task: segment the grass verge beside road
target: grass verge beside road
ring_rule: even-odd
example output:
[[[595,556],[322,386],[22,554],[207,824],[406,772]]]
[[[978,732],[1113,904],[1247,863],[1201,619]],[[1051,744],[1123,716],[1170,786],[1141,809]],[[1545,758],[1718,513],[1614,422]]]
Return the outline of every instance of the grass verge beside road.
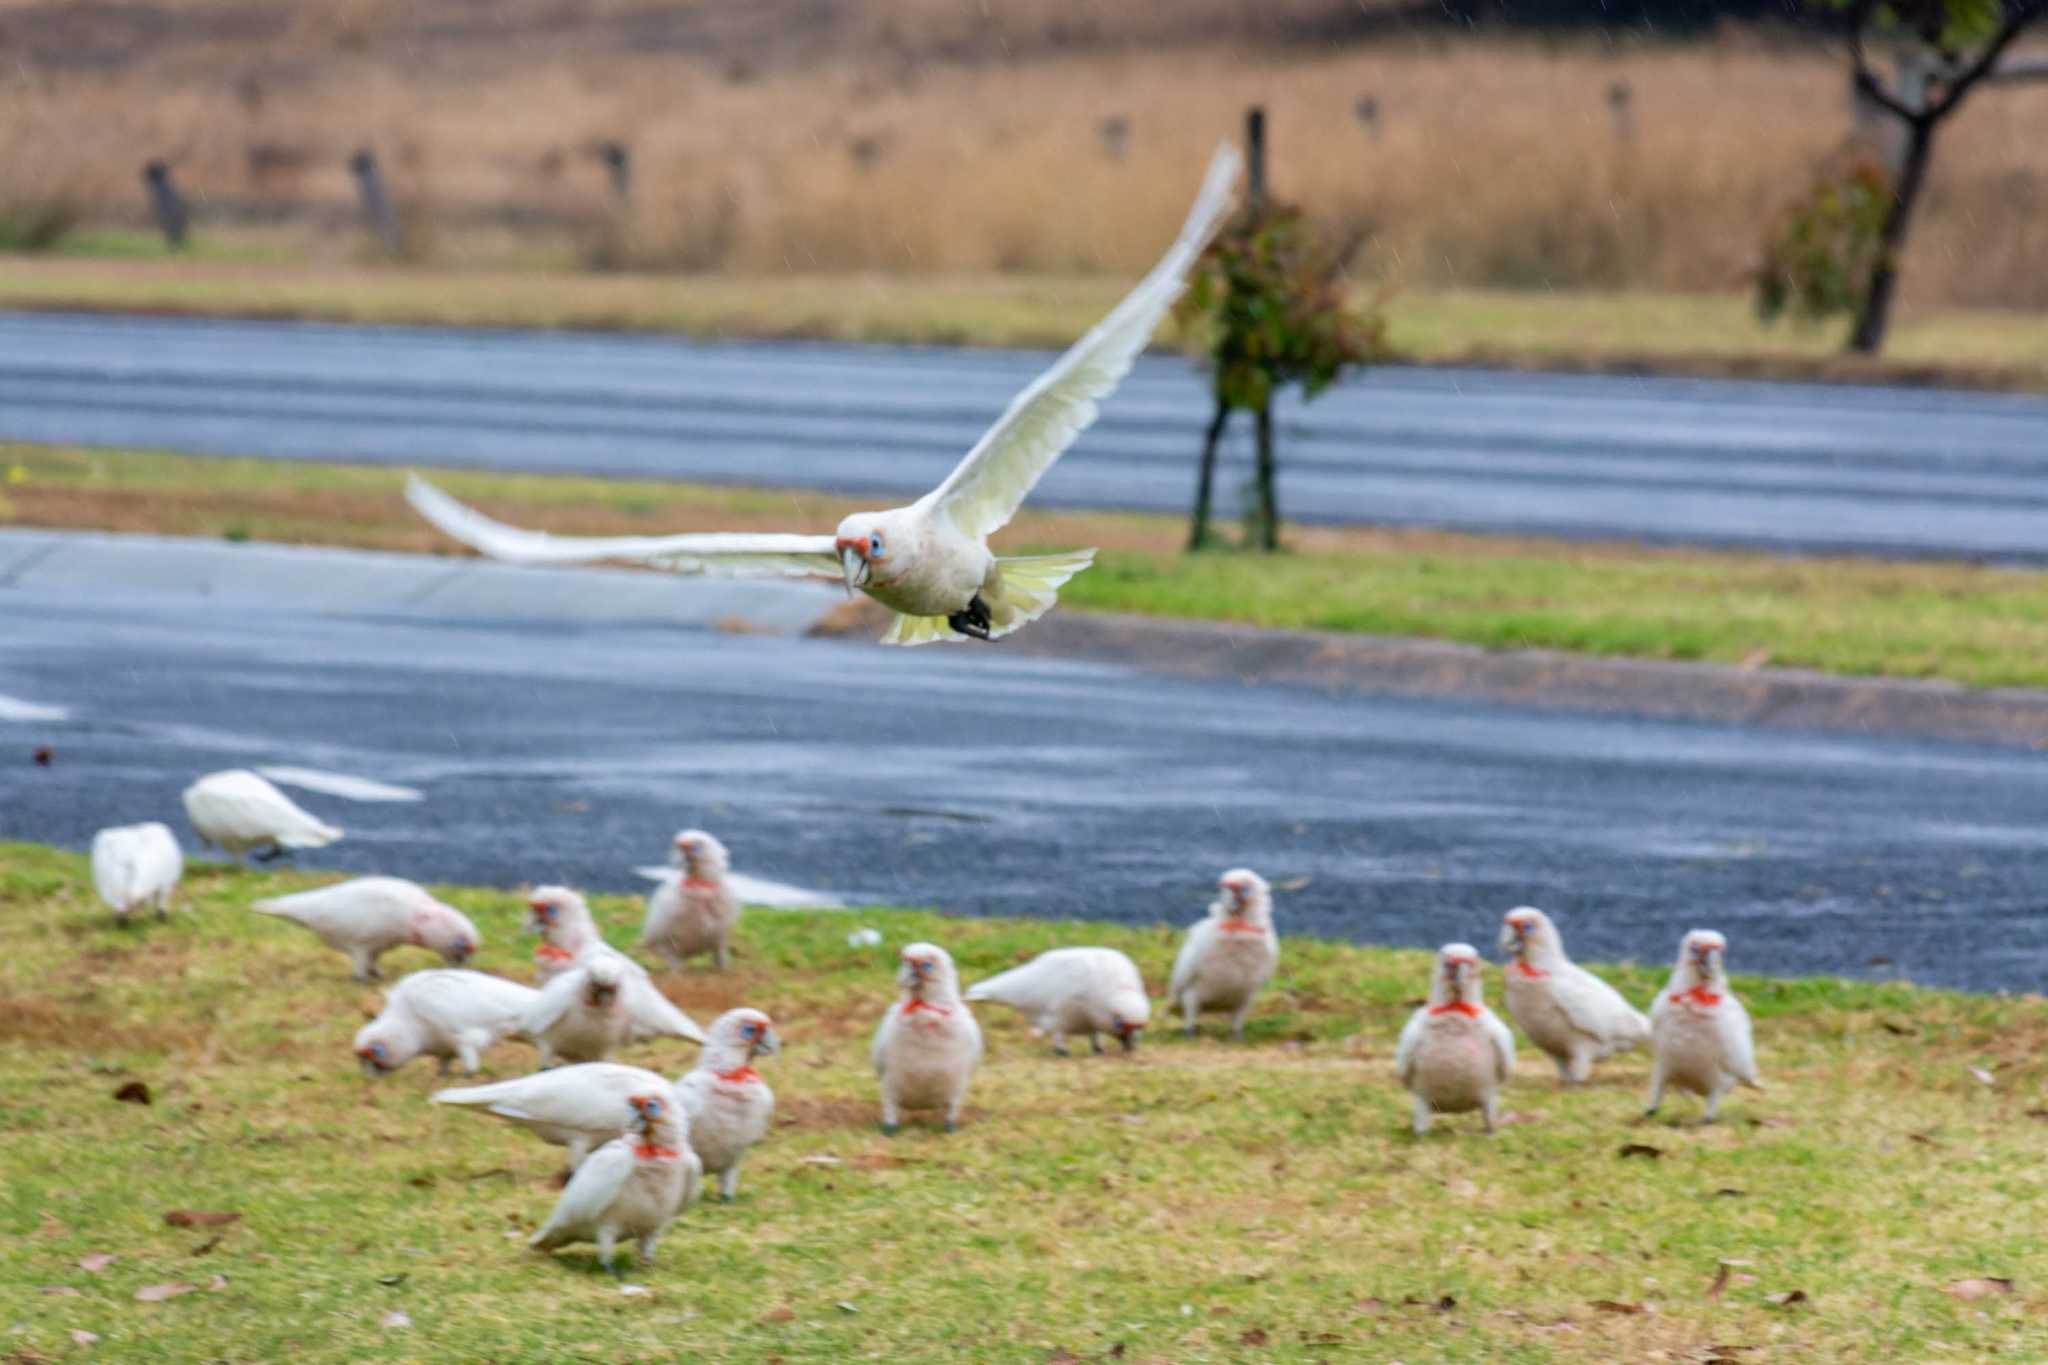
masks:
[[[2048,687],[2048,575],[1957,564],[1835,558],[1783,559],[1751,554],[1406,530],[1291,528],[1291,552],[1271,558],[1227,552],[1184,556],[1180,521],[1156,515],[1026,511],[998,541],[1009,552],[1101,545],[1099,563],[1062,590],[1065,607],[1281,627],[1440,638],[1495,648],[1552,648],[1599,655],[1804,667],[1840,674],[1946,679],[1973,686]],[[0,525],[125,531],[447,553],[456,549],[402,503],[402,472],[386,468],[0,444]],[[802,492],[447,470],[433,476],[453,493],[511,522],[580,534],[827,528],[866,502]]]
[[[305,267],[227,260],[80,259],[14,256],[0,270],[0,309],[64,309],[465,326],[596,328],[715,336],[1011,346],[1064,346],[1101,318],[1132,282],[1115,276],[800,274],[762,275],[641,275],[554,271],[493,272],[333,266]],[[1536,368],[1665,370],[1688,373],[1927,382],[2048,390],[2048,320],[2038,314],[1989,310],[1909,310],[1896,327],[1885,358],[1870,362],[1841,356],[1839,328],[1762,327],[1741,295],[1418,289],[1396,293],[1389,303],[1389,344],[1399,357],[1425,363],[1479,363]]]
[[[1636,1123],[1647,1062],[1630,1054],[1572,1093],[1526,1049],[1507,1097],[1515,1120],[1489,1141],[1464,1117],[1417,1141],[1389,1067],[1394,1038],[1430,968],[1427,955],[1292,939],[1243,1046],[1157,1029],[1135,1058],[1055,1060],[1009,1011],[979,1011],[990,1044],[959,1135],[914,1126],[892,1141],[878,1134],[867,1038],[892,995],[894,949],[918,937],[948,945],[969,981],[1053,944],[1085,939],[1125,949],[1158,989],[1179,930],[951,918],[917,911],[749,914],[732,971],[661,975],[661,986],[700,1022],[742,1001],[771,1013],[788,1046],[763,1068],[779,1097],[777,1125],[748,1165],[738,1202],[688,1211],[627,1297],[584,1250],[541,1256],[522,1241],[553,1204],[560,1153],[503,1124],[431,1107],[432,1063],[366,1082],[348,1048],[376,996],[304,930],[246,912],[249,901],[317,878],[194,864],[172,920],[117,927],[94,898],[81,855],[0,843],[0,1303],[15,1360],[68,1359],[75,1331],[97,1334],[97,1353],[121,1359],[658,1359],[1319,1360],[1349,1357],[1467,1361],[2018,1359],[2048,1354],[2048,1234],[2040,1225],[2044,1004],[1824,980],[1737,979],[1755,1014],[1766,1093],[1738,1092],[1711,1128],[1682,1100],[1655,1124]],[[516,894],[444,888],[483,930],[482,970],[529,976]],[[696,1050],[677,1044],[634,1049],[626,1059],[679,1073]],[[624,943],[638,902],[604,895],[595,912]],[[507,1043],[486,1059],[498,1077],[527,1071],[531,1050]],[[237,1213],[225,1227],[168,1227],[172,1209]],[[1638,1001],[1657,987],[1661,969],[1609,972]],[[854,924],[878,926],[883,947],[849,948]],[[393,976],[435,962],[402,949],[386,965]],[[137,1291],[182,1282],[195,1291],[150,1304]],[[153,1103],[115,1102],[136,1081]],[[1445,927],[1484,940],[1488,924]]]

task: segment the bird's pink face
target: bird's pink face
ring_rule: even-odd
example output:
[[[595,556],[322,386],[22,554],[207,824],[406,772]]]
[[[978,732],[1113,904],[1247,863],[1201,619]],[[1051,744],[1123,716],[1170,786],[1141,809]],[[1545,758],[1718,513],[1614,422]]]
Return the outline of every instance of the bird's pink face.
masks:
[[[748,1049],[750,1055],[772,1054],[778,1051],[780,1045],[768,1016],[756,1013],[743,1018],[737,1030],[740,1040]]]
[[[1244,879],[1227,877],[1218,882],[1227,899],[1233,915],[1242,916],[1245,912],[1249,902],[1250,886]]]
[[[872,581],[875,572],[887,557],[890,549],[889,538],[882,528],[857,516],[841,523],[835,538],[835,552],[840,562],[849,596],[857,588],[863,588]]]
[[[1446,985],[1454,998],[1461,996],[1465,981],[1478,970],[1479,962],[1476,955],[1460,953],[1445,955],[1442,959],[1442,970]]]
[[[1519,956],[1525,952],[1535,927],[1535,921],[1532,915],[1520,911],[1511,913],[1504,919],[1503,947],[1509,949]]]
[[[902,966],[899,974],[901,986],[914,992],[919,991],[938,978],[939,966],[936,956],[922,951],[906,950],[902,957]]]
[[[1717,978],[1720,958],[1725,949],[1725,941],[1716,936],[1696,935],[1689,940],[1688,947],[1697,974],[1703,982],[1712,982]]]
[[[651,1095],[634,1095],[628,1101],[635,1114],[634,1128],[643,1133],[653,1128],[663,1121],[667,1111],[667,1105],[661,1098]]]

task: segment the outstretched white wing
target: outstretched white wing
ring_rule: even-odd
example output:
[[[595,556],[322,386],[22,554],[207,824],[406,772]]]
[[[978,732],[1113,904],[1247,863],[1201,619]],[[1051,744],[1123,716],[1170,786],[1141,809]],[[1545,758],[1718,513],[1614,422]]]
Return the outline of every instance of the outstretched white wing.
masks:
[[[729,576],[841,576],[832,537],[819,535],[698,533],[663,536],[596,537],[559,536],[512,527],[483,516],[414,475],[408,479],[406,498],[423,518],[453,538],[494,559],[523,564],[579,563],[606,560],[638,561],[677,572]]]
[[[1218,150],[1180,236],[1154,269],[1113,311],[1017,397],[941,485],[916,504],[924,512],[945,517],[962,535],[980,541],[1007,523],[1041,477],[1098,414],[1098,403],[1120,383],[1183,288],[1187,273],[1229,210],[1240,157],[1227,143]]]

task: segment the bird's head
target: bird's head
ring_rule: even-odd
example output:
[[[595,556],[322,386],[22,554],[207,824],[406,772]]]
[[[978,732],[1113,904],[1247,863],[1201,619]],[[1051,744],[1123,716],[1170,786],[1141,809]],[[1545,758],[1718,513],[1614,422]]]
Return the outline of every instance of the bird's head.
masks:
[[[629,1097],[628,1104],[633,1112],[628,1131],[651,1135],[669,1122],[670,1100],[658,1095],[638,1094]]]
[[[623,982],[623,976],[616,962],[600,956],[586,967],[584,997],[586,1004],[593,1009],[606,1009],[617,999]]]
[[[1443,946],[1439,951],[1438,976],[1431,993],[1432,1003],[1460,1002],[1476,1005],[1480,1000],[1480,959],[1477,949],[1466,943],[1451,943]]]
[[[835,551],[841,566],[849,595],[857,588],[867,588],[878,572],[885,572],[892,564],[891,556],[900,552],[900,528],[898,515],[890,513],[857,513],[840,522],[835,535]]]
[[[920,998],[949,994],[952,988],[954,967],[949,954],[944,949],[929,943],[920,942],[907,945],[902,949],[898,983],[901,988]]]
[[[1680,975],[1689,974],[1694,985],[1711,986],[1720,980],[1724,967],[1726,939],[1720,932],[1709,930],[1693,930],[1686,935],[1681,946],[1678,968]]]
[[[480,941],[480,934],[466,916],[452,907],[436,903],[420,914],[417,921],[418,941],[439,953],[450,966],[462,966],[473,955]]]
[[[1237,868],[1226,872],[1218,879],[1225,913],[1233,918],[1245,918],[1269,903],[1270,893],[1265,879],[1251,869]]]
[[[749,1008],[739,1008],[728,1012],[713,1025],[712,1033],[717,1040],[735,1048],[749,1060],[758,1055],[772,1055],[779,1051],[780,1040],[773,1028],[771,1019],[762,1011]]]
[[[527,930],[551,941],[558,935],[566,932],[572,937],[577,925],[589,918],[588,906],[579,893],[566,886],[546,885],[534,889],[528,899]]]
[[[708,832],[698,829],[687,829],[678,832],[673,839],[672,862],[690,877],[714,880],[723,876],[729,866],[729,855],[723,843]]]
[[[1555,933],[1547,916],[1540,909],[1524,906],[1510,910],[1504,917],[1499,939],[1499,949],[1511,958],[1526,960],[1532,947],[1546,947],[1555,942]]]
[[[1140,1038],[1149,1021],[1151,1003],[1140,987],[1115,991],[1110,998],[1109,1030],[1117,1037],[1125,1052],[1135,1052]]]
[[[371,1079],[379,1078],[397,1070],[411,1057],[412,1053],[401,1050],[398,1040],[387,1032],[381,1020],[364,1026],[355,1037],[353,1048],[363,1074]]]

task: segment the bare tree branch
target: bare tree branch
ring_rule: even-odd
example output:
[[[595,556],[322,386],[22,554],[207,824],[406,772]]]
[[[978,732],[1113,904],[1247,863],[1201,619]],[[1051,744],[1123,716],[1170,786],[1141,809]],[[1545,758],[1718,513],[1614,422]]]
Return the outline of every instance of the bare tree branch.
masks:
[[[2004,27],[1980,53],[1977,59],[1953,78],[1946,81],[1943,96],[1930,104],[1926,114],[1930,121],[1938,121],[1951,114],[1970,89],[1992,72],[2005,52],[2025,28],[2048,9],[2048,0],[2020,0],[2020,3],[2009,6]]]
[[[1922,111],[1906,103],[1899,94],[1885,87],[1871,67],[1863,39],[1864,30],[1871,20],[1877,7],[1878,0],[1856,0],[1849,10],[1848,42],[1855,86],[1862,95],[1881,108],[1910,124],[1918,121],[1924,116]]]

